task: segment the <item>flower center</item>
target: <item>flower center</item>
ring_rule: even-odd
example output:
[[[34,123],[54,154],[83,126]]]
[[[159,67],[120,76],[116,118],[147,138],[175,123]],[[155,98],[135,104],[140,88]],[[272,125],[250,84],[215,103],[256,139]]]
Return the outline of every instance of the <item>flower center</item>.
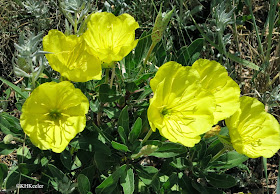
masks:
[[[170,113],[170,112],[166,107],[164,108],[163,109],[161,112],[162,115],[164,116]]]
[[[61,113],[56,109],[52,109],[54,110],[50,110],[49,115],[50,118],[54,120],[56,120],[60,118],[61,117]]]

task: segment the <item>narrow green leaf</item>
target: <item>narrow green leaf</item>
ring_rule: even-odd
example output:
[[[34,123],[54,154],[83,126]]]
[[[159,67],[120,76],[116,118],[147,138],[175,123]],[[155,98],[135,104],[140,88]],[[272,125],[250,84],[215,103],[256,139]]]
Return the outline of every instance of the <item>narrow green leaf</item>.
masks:
[[[207,175],[206,176],[207,179],[211,185],[217,188],[229,188],[235,186],[236,182],[235,178],[227,174],[222,174],[210,173]]]
[[[226,153],[221,156],[212,164],[211,165],[212,168],[223,169],[229,169],[239,165],[246,161],[248,158],[248,157],[235,151],[231,151]]]
[[[128,138],[129,142],[132,143],[138,138],[142,130],[142,119],[139,117],[138,117],[133,126]]]
[[[118,132],[123,143],[126,144],[127,144],[127,137],[125,133],[124,128],[121,126],[118,127]]]
[[[90,190],[90,183],[88,178],[86,178],[88,177],[82,174],[79,174],[78,179],[77,177],[78,183],[78,189],[81,194],[87,194]]]
[[[55,166],[51,164],[48,164],[48,167],[54,178],[57,178],[58,180],[62,180],[65,175],[64,173]]]
[[[247,60],[243,59],[240,58],[232,54],[229,53],[227,54],[230,59],[249,68],[254,69],[259,71],[260,69],[260,67],[253,63]]]
[[[101,84],[99,90],[99,98],[100,102],[113,102],[120,98],[122,96],[117,96],[116,92],[116,88],[114,85],[111,89],[110,86],[107,84]]]
[[[119,142],[112,141],[111,143],[113,148],[117,150],[124,151],[122,152],[127,152],[128,151],[128,147],[126,145],[118,143]]]
[[[158,178],[157,173],[158,175],[158,169],[154,167],[150,166],[139,166],[136,170],[138,175],[143,182],[144,184],[149,185],[155,180],[153,179],[157,179]]]
[[[132,169],[131,168],[126,171],[126,174],[124,174],[121,176],[120,183],[121,181],[121,185],[123,188],[124,194],[133,194],[134,190],[134,174]],[[124,175],[126,176],[123,176]]]
[[[119,167],[116,171],[104,180],[100,185],[96,187],[95,192],[98,194],[104,193],[105,194],[110,193],[114,191],[120,177],[121,176],[125,173],[126,165],[122,165],[124,166]]]
[[[39,166],[35,164],[31,164],[21,163],[18,165],[19,170],[22,174],[26,174],[24,175],[30,174],[38,169]]]
[[[150,154],[150,156],[154,156],[162,158],[168,158],[173,157],[179,155],[183,153],[186,153],[187,151],[186,147],[182,145],[170,142],[164,142],[160,148],[154,152]]]
[[[0,164],[0,190],[2,187],[3,182],[6,177],[8,173],[8,168],[5,164],[1,163]]]
[[[125,134],[129,134],[129,119],[128,110],[128,106],[125,106],[122,110],[119,117],[118,122],[118,127],[120,126],[124,128]]]
[[[4,83],[11,87],[14,91],[15,89],[15,92],[22,96],[22,97],[26,99],[27,97],[28,99],[28,92],[25,92],[21,91],[21,89],[17,86],[10,82],[4,79],[0,76],[0,80]]]

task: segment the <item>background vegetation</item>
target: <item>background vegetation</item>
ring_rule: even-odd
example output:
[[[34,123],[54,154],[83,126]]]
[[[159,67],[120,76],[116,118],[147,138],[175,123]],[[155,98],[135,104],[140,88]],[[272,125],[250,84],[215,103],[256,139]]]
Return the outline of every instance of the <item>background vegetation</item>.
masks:
[[[209,187],[209,178],[191,174],[200,170],[195,170],[179,175],[184,178],[176,178],[175,171],[181,171],[188,164],[178,160],[174,161],[173,157],[187,152],[182,147],[176,147],[174,154],[162,157],[159,152],[153,156],[145,156],[133,161],[127,160],[128,154],[126,148],[118,145],[124,140],[119,137],[118,126],[130,128],[141,124],[141,132],[138,138],[143,139],[148,129],[146,110],[151,92],[148,84],[159,66],[172,59],[184,65],[191,65],[198,57],[218,61],[226,67],[230,75],[240,86],[241,94],[257,98],[265,104],[266,110],[280,120],[280,57],[280,42],[279,38],[280,12],[278,0],[225,0],[197,0],[193,1],[171,0],[156,1],[138,0],[133,1],[119,0],[98,1],[62,0],[0,0],[0,69],[1,75],[0,80],[0,137],[1,141],[8,134],[12,134],[14,139],[8,144],[0,143],[0,160],[0,186],[4,180],[6,189],[15,190],[15,184],[20,182],[33,183],[37,180],[44,185],[42,192],[86,192],[87,188],[92,191],[99,187],[95,192],[121,191],[122,173],[123,169],[111,164],[126,165],[133,163],[133,171],[141,177],[141,182],[149,187],[139,187],[139,192],[164,192],[176,191],[175,182],[179,182],[180,188],[191,194],[191,187],[197,192],[204,192],[203,187]],[[25,142],[25,137],[19,124],[19,119],[21,107],[32,84],[37,85],[57,79],[59,75],[49,67],[43,54],[39,52],[42,48],[42,38],[52,28],[68,33],[73,33],[73,27],[69,19],[77,14],[81,17],[96,11],[107,11],[118,15],[129,12],[141,26],[135,34],[140,40],[136,50],[119,63],[125,66],[126,75],[116,71],[117,84],[109,91],[103,80],[76,84],[91,100],[87,129],[71,142],[69,149],[61,154],[56,154],[49,151],[43,152],[34,146],[30,150],[30,142]],[[210,184],[221,192],[232,193],[241,192],[261,193],[265,192],[276,193],[279,158],[279,153],[267,160],[267,169],[263,168],[262,158],[247,160],[243,163],[222,169],[214,165],[213,171],[222,171],[234,177],[236,181],[234,186],[219,188],[219,182]],[[150,58],[146,73],[136,78],[141,63],[145,57],[151,43],[150,34],[161,3],[165,13],[175,8],[174,13],[161,41],[156,47]],[[207,157],[207,153],[202,153],[203,147],[188,150],[199,162],[201,157]],[[214,147],[209,146],[218,139],[209,139],[199,145],[206,146],[208,150]],[[141,141],[127,143],[129,150],[136,150]],[[160,140],[159,134],[154,132],[150,140]],[[174,172],[164,171],[172,161]],[[102,186],[107,177],[111,177],[111,185]],[[192,186],[179,181],[192,179]],[[121,119],[126,119],[127,126],[118,123]],[[96,121],[100,113],[101,124]],[[203,168],[203,163],[194,168]],[[77,185],[85,179],[87,183]],[[101,114],[100,104],[104,104]],[[33,83],[33,77],[39,78]],[[118,88],[126,88],[119,92]],[[29,190],[20,190],[26,192],[33,192]],[[112,178],[112,172],[117,173]],[[114,139],[115,145],[110,143]],[[132,170],[127,170],[130,175]],[[143,166],[149,167],[143,170]],[[119,109],[111,108],[115,106]]]

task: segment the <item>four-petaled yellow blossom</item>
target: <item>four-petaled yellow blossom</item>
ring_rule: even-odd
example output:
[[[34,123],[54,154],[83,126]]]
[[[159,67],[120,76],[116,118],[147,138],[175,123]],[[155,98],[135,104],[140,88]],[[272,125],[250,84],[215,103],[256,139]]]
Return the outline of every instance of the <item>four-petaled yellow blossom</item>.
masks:
[[[228,128],[232,144],[236,151],[247,156],[251,158],[256,158],[262,156],[266,158],[272,157],[280,148],[280,126],[276,119],[269,113],[265,112],[264,105],[256,99],[249,97],[244,96],[240,98],[240,107],[230,118],[226,119],[226,124]]]
[[[71,140],[76,136],[76,134],[84,130],[86,123],[86,118],[85,114],[87,114],[89,108],[89,104],[88,100],[81,90],[74,87],[74,85],[67,81],[64,81],[59,83],[51,82],[42,84],[36,88],[25,102],[22,108],[22,114],[20,118],[20,123],[24,131],[30,138],[33,144],[42,150],[51,149],[55,152],[59,153],[63,151]]]
[[[88,52],[88,47],[82,37],[77,37],[76,35],[72,35],[66,36],[61,32],[57,30],[50,30],[48,34],[43,39],[43,47],[44,51],[52,52],[50,54],[46,54],[46,58],[47,58],[50,65],[54,70],[59,72],[63,76],[69,80],[77,82],[85,82],[91,80],[100,80],[102,72],[101,65],[101,61],[95,56]]]
[[[121,60],[132,51],[132,49],[136,47],[138,40],[135,40],[135,30],[140,27],[133,17],[128,14],[123,14],[117,17],[111,13],[102,12],[100,13],[95,13],[90,16],[90,20],[87,24],[87,30],[83,35],[85,40],[91,49],[90,50],[94,55],[98,56],[100,60],[107,64],[111,64],[113,62]]]
[[[198,59],[192,66],[192,68],[198,71],[200,75],[200,79],[201,81],[202,87],[213,94],[215,99],[216,105],[216,109],[214,113],[214,124],[218,123],[217,122],[227,118],[233,114],[239,107],[239,103],[240,89],[238,85],[232,78],[228,76],[227,70],[219,63],[215,61],[211,61],[206,59]]]
[[[148,117],[150,125],[153,131],[155,131],[157,127],[161,135],[173,142],[178,142],[188,147],[192,147],[201,140],[200,135],[210,130],[214,122],[213,112],[215,111],[216,103],[213,94],[202,88],[200,81],[200,76],[198,72],[190,67],[184,67],[175,62],[168,62],[160,67],[154,78],[149,82],[154,93],[153,97],[150,101],[150,105],[148,109]]]

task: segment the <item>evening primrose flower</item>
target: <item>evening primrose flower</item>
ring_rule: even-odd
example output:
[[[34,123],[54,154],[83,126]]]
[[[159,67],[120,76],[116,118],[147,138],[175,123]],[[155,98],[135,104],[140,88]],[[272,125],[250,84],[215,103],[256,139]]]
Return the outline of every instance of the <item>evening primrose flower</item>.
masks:
[[[251,158],[256,158],[262,156],[266,158],[272,157],[280,148],[280,126],[276,119],[269,113],[265,112],[264,105],[256,99],[254,98],[244,96],[240,98],[240,107],[230,118],[226,119],[226,124],[229,130],[232,145],[236,151],[247,156]]]
[[[89,103],[87,98],[80,90],[75,88],[74,85],[67,81],[64,81],[59,83],[52,82],[43,84],[37,87],[26,100],[22,108],[22,114],[20,118],[20,123],[25,133],[29,136],[32,143],[39,148],[43,150],[50,149],[54,152],[59,153],[63,151],[71,140],[76,136],[76,134],[84,130],[86,123],[86,118],[85,114],[87,114],[89,107]]]
[[[48,34],[43,39],[43,47],[44,51],[52,52],[50,54],[46,54],[46,58],[47,58],[50,65],[54,70],[59,72],[61,75],[69,80],[77,82],[85,82],[91,80],[100,80],[102,72],[101,65],[101,61],[96,57],[88,52],[88,49],[86,44],[82,37],[77,37],[76,35],[72,35],[66,36],[61,32],[57,30],[50,30]]]
[[[154,78],[150,81],[150,85],[154,93],[153,97],[150,101],[150,105],[148,109],[148,119],[152,130],[155,131],[158,129],[161,135],[173,142],[178,142],[188,147],[192,147],[201,140],[200,135],[210,130],[214,122],[214,118],[213,114],[216,106],[214,97],[212,93],[207,91],[201,87],[200,76],[198,72],[190,67],[185,67],[175,62],[168,62],[160,67]]]
[[[135,40],[135,30],[140,27],[133,17],[128,14],[123,14],[117,17],[111,13],[102,12],[100,13],[95,13],[90,16],[90,20],[87,24],[87,30],[83,35],[85,40],[91,49],[90,50],[94,55],[98,56],[100,60],[110,66],[113,62],[122,60],[124,57],[130,53],[132,49],[136,47],[138,40]]]
[[[239,107],[239,103],[240,89],[238,85],[232,78],[228,76],[227,70],[219,63],[215,61],[211,61],[206,59],[198,59],[192,66],[193,69],[197,70],[201,78],[200,77],[202,87],[213,94],[217,105],[214,113],[214,124],[218,123],[218,121],[225,119],[232,115]]]

